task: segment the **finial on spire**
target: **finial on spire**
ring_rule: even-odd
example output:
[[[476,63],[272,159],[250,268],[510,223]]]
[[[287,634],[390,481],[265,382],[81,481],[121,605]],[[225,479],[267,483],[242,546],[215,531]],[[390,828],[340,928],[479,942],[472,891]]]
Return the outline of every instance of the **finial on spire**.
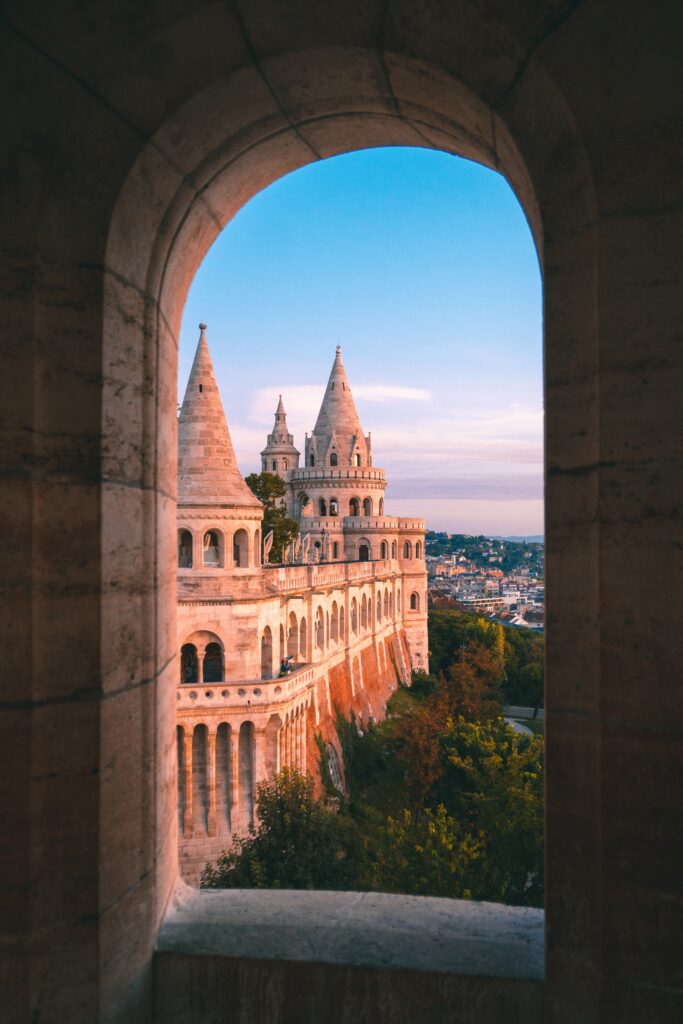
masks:
[[[336,347],[336,354],[339,355],[341,354],[341,345],[338,344]]]
[[[207,325],[204,323],[200,323],[199,326],[200,331],[203,333],[207,329]]]

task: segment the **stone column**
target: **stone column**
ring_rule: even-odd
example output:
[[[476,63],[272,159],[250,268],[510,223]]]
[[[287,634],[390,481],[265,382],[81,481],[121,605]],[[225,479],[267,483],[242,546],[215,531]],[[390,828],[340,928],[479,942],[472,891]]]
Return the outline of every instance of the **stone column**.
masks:
[[[203,665],[205,652],[205,648],[201,648],[197,647],[197,685],[203,685]]]
[[[193,735],[194,725],[190,724],[184,726],[183,751],[183,759],[185,802],[183,829],[184,838],[190,838],[193,834],[193,779],[192,775],[193,767],[192,763]]]
[[[207,836],[216,836],[216,806],[217,802],[216,783],[216,725],[212,723],[208,726],[207,765],[207,798],[208,802],[207,825]]]

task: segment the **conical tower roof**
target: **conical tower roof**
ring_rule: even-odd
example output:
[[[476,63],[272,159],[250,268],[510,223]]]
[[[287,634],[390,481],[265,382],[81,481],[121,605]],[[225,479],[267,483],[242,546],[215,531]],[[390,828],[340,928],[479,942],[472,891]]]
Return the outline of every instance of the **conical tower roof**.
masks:
[[[333,439],[335,444],[340,450],[340,457],[346,462],[350,460],[354,449],[359,449],[367,456],[367,445],[341,355],[341,347],[337,345],[335,358],[313,433],[316,448],[319,453],[326,453]]]
[[[260,508],[261,504],[248,487],[239,471],[218,388],[205,335],[206,325],[200,324],[200,337],[180,413],[178,429],[179,450],[178,469],[178,504],[236,506]]]

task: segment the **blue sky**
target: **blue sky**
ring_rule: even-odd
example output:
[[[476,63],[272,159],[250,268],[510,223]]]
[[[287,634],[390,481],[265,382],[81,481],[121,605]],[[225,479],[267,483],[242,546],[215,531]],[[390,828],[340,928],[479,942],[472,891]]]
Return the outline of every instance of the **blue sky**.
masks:
[[[303,453],[305,430],[312,430],[337,343],[341,349],[364,429],[372,432],[374,462],[388,471],[387,512],[403,515],[424,515],[430,528],[469,533],[542,534],[542,324],[540,272],[532,238],[522,210],[506,181],[495,172],[450,155],[422,149],[384,148],[343,155],[297,170],[254,197],[231,221],[206,256],[189,291],[181,328],[179,388],[184,391],[202,320],[208,324],[207,336],[240,466],[244,474],[260,468],[259,452],[272,425],[278,393],[282,393],[295,443]]]

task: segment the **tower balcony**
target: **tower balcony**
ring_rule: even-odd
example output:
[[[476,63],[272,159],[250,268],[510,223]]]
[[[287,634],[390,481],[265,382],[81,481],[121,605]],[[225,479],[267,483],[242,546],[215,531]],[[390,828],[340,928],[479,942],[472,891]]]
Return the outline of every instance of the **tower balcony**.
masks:
[[[357,467],[343,468],[324,466],[318,467],[301,467],[292,471],[290,478],[290,483],[313,484],[327,484],[331,482],[344,484],[346,482],[374,482],[386,484],[386,478],[384,469],[377,467]]]

